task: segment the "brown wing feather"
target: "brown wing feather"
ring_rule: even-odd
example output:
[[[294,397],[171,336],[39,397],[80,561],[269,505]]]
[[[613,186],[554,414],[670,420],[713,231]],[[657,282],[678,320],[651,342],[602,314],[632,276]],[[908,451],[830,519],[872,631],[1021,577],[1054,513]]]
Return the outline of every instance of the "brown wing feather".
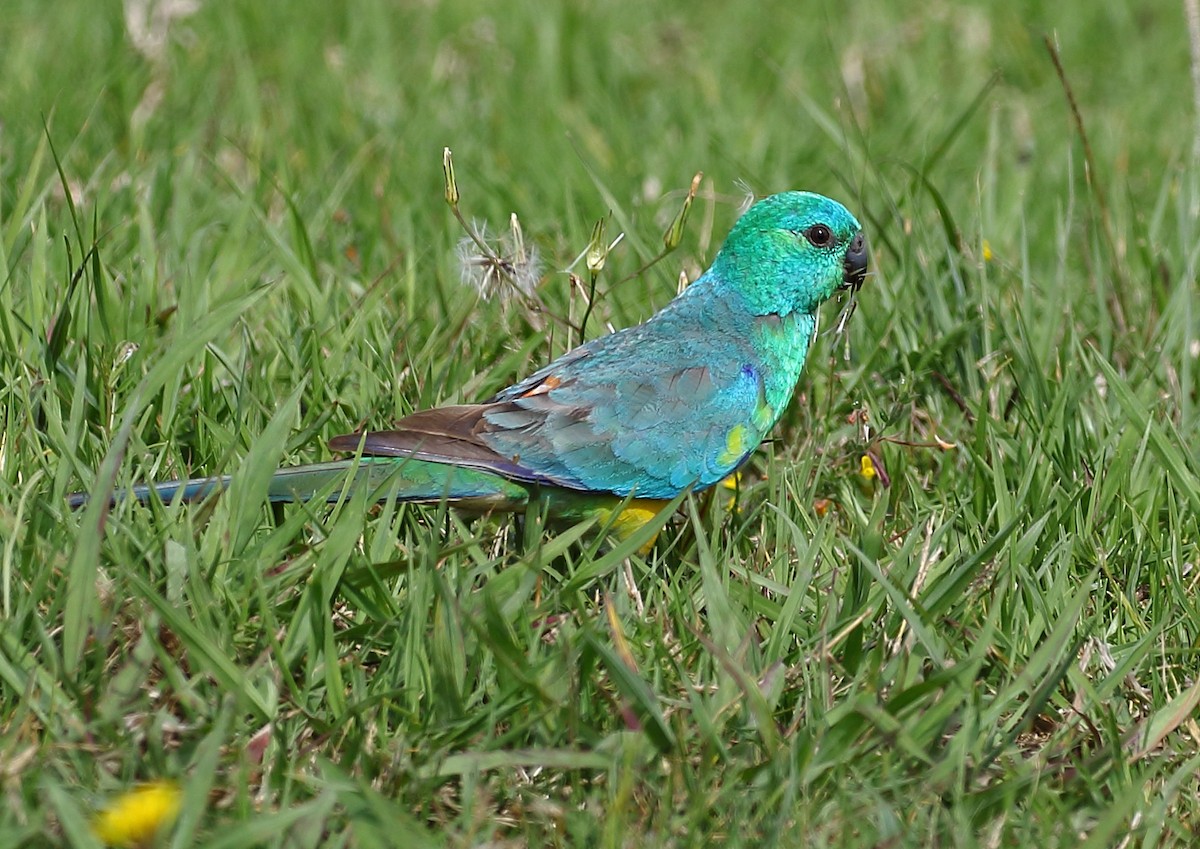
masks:
[[[511,405],[500,404],[456,405],[418,411],[396,422],[395,429],[342,435],[332,439],[329,444],[333,451],[357,452],[361,444],[363,455],[411,457],[438,462],[468,466],[494,471],[506,477],[519,481],[551,483],[556,481],[520,465],[519,457],[505,457],[483,443],[479,435],[492,427],[483,416],[500,412]]]

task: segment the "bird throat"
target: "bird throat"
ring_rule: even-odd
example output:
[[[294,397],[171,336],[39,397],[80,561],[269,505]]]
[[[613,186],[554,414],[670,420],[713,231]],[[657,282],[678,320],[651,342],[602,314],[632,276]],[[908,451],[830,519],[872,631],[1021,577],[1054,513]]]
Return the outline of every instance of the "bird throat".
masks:
[[[816,318],[813,314],[797,312],[782,316],[773,314],[756,317],[753,332],[755,349],[763,359],[763,401],[770,410],[763,413],[770,416],[767,430],[777,422],[790,401],[804,366],[816,328]]]

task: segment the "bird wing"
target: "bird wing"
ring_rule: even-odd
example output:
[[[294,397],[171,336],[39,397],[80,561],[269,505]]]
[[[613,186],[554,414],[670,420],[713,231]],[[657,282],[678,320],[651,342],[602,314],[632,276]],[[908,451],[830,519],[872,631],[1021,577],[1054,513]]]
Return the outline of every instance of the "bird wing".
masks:
[[[364,454],[407,456],[484,469],[518,481],[649,498],[670,498],[691,487],[699,490],[726,477],[757,447],[770,424],[763,417],[763,377],[748,343],[734,337],[700,338],[695,334],[649,333],[644,325],[598,339],[569,353],[482,404],[444,407],[421,411],[400,420],[392,430],[342,436],[329,443],[334,450],[353,451],[361,445]]]
[[[419,411],[396,422],[394,429],[342,435],[332,439],[329,444],[333,451],[354,452],[361,448],[363,456],[384,456],[409,457],[490,471],[516,481],[570,486],[571,482],[556,480],[511,458],[498,453],[484,442],[481,436],[489,427],[483,415],[497,405],[479,404],[447,406]]]

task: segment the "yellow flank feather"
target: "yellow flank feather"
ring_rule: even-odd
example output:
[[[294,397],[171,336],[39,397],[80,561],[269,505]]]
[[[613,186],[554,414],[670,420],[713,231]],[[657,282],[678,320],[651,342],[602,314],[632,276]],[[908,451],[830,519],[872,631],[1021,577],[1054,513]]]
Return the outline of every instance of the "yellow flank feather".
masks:
[[[736,425],[727,432],[725,449],[718,457],[718,463],[723,466],[731,466],[737,464],[745,455],[749,447],[747,437],[747,428],[743,425]]]
[[[626,539],[654,518],[667,502],[666,500],[633,498],[626,502],[617,500],[616,505],[625,505],[614,519],[612,514],[618,507],[598,507],[595,513],[601,526],[608,526],[610,534],[619,539]],[[639,549],[638,553],[643,556],[648,553],[657,538],[657,534]]]

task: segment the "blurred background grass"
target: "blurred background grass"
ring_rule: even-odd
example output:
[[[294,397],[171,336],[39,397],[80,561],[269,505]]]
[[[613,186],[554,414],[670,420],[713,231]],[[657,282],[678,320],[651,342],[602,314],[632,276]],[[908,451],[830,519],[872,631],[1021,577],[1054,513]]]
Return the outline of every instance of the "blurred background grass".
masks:
[[[0,845],[91,845],[90,811],[141,780],[172,778],[183,790],[181,818],[154,845],[283,846],[466,845],[1191,846],[1196,832],[1197,529],[1197,133],[1183,4],[1158,0],[1123,9],[1095,3],[763,4],[280,2],[7,2],[0,9],[0,605],[0,772],[5,776]],[[552,313],[581,315],[563,272],[603,215],[625,237],[605,266],[597,318],[621,325],[644,319],[711,259],[745,195],[803,187],[842,199],[868,227],[875,268],[847,338],[824,336],[783,426],[746,475],[737,499],[689,504],[646,559],[568,533],[545,539],[500,522],[466,523],[439,510],[294,507],[277,516],[240,491],[205,508],[117,507],[111,514],[66,512],[63,494],[94,485],[107,460],[117,483],[325,458],[324,439],[434,403],[479,399],[546,361],[568,341],[552,320],[516,306],[480,301],[460,283],[453,247],[462,234],[442,199],[441,150],[453,147],[465,212],[498,231],[515,211],[549,267],[539,293]],[[650,259],[694,172],[706,174],[682,248],[639,279],[617,283]],[[1091,166],[1067,101],[1071,91],[1088,132]],[[1045,38],[1059,53],[1070,89],[1058,77]],[[862,476],[864,454],[888,479]]]

